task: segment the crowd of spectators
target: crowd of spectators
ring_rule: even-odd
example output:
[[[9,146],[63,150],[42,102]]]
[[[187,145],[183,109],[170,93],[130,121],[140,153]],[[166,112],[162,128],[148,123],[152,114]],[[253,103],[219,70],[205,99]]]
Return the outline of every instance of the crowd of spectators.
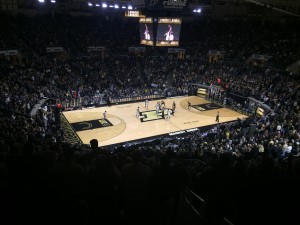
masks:
[[[1,64],[0,95],[1,106],[0,125],[0,200],[2,219],[12,224],[40,223],[113,224],[180,224],[185,222],[180,207],[185,186],[189,187],[206,201],[211,214],[210,223],[219,224],[225,216],[237,224],[261,224],[265,223],[292,224],[297,214],[297,208],[290,205],[298,202],[300,141],[299,80],[282,69],[299,57],[299,33],[293,32],[292,25],[244,22],[206,22],[183,24],[182,46],[187,48],[186,59],[178,59],[165,55],[124,56],[129,45],[138,44],[138,34],[133,21],[122,21],[118,18],[100,17],[95,18],[69,17],[13,17],[1,15],[1,27],[0,46],[4,48],[18,48],[27,59],[21,65]],[[221,86],[225,96],[233,94],[245,97],[253,97],[270,106],[271,111],[261,118],[251,117],[247,120],[215,125],[207,134],[197,131],[191,134],[170,138],[162,138],[146,143],[100,148],[96,140],[92,140],[90,146],[77,145],[73,146],[65,142],[64,133],[52,105],[60,102],[66,106],[83,99],[91,100],[99,94],[114,97],[127,97],[151,94],[164,94],[187,95],[193,83]],[[82,58],[83,49],[90,45],[104,45],[110,54],[100,59]],[[246,60],[252,53],[272,55],[271,62],[263,67],[256,67],[246,64]],[[70,58],[62,60],[45,54],[45,46],[63,46],[67,51]],[[209,63],[206,53],[211,49],[226,51],[225,61]],[[41,107],[35,116],[30,115],[33,106],[44,97],[55,100]],[[223,97],[212,97],[223,102]]]

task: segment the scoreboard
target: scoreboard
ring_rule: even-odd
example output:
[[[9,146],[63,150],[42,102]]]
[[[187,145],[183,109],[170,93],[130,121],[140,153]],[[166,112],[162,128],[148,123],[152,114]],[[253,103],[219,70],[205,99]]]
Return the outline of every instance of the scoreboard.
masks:
[[[158,23],[156,41],[156,46],[179,46],[180,33],[181,27],[181,22],[182,22],[181,18],[158,18]]]
[[[153,25],[153,18],[147,17],[143,18],[140,18],[139,21],[140,39],[140,44],[144,45],[153,46],[154,46],[154,42]]]
[[[125,12],[125,17],[145,17],[145,15],[141,15],[143,14],[139,11],[130,10],[126,11]]]

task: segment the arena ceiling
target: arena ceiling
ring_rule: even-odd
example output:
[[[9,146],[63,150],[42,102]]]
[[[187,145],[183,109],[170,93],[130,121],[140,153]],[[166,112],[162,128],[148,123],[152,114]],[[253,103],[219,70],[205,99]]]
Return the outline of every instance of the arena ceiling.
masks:
[[[91,10],[92,7],[88,6],[89,1],[95,6],[97,3],[98,7],[102,2],[117,3],[125,5],[132,4],[139,9],[150,9],[147,5],[149,1],[168,1],[166,0],[40,0],[45,2],[40,4],[39,0],[1,0],[0,10],[10,10],[35,9],[46,8],[56,10],[79,11],[86,11]],[[235,8],[236,11],[243,8],[251,8],[253,12],[254,7],[258,10],[271,10],[279,12],[287,15],[300,17],[300,0],[188,0],[189,4],[188,8],[202,7],[204,9],[216,9],[223,8],[223,10],[227,10],[229,8]],[[173,1],[185,1],[183,0],[170,0]]]
[[[300,16],[300,1],[298,0],[244,0],[246,1],[259,6],[269,8],[273,10],[274,10],[292,15],[299,16]]]

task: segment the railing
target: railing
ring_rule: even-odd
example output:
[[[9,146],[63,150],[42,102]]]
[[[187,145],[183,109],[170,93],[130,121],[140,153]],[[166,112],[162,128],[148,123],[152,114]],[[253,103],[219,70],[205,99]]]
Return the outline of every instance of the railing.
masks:
[[[71,110],[75,108],[79,108],[82,107],[82,98],[76,98],[78,99],[73,98],[69,100],[65,100],[61,102],[62,106],[66,109],[64,110]]]
[[[196,214],[197,215],[202,219],[207,217],[207,210],[205,201],[199,196],[190,189],[187,186],[185,189],[185,197],[184,199],[185,201],[188,205]]]
[[[222,221],[218,221],[214,218],[210,212],[204,199],[203,199],[189,188],[187,186],[185,189],[185,197],[184,199],[187,204],[199,218],[200,219],[206,224],[225,225],[234,225],[234,223],[227,218],[225,216]]]
[[[65,109],[66,110],[72,110],[77,108],[88,107],[97,107],[108,104],[107,99],[102,96],[96,96],[89,98],[91,97],[85,96],[87,97],[71,98],[70,100],[66,100],[62,101],[62,105]],[[137,96],[129,97],[125,97],[111,98],[110,100],[110,104],[117,104],[133,102],[138,101],[145,101],[146,99],[150,100],[167,98],[166,97],[165,95],[156,94],[152,94],[154,95]]]
[[[234,225],[234,223],[232,223],[229,219],[225,218],[223,218],[223,222],[222,220],[221,225]]]

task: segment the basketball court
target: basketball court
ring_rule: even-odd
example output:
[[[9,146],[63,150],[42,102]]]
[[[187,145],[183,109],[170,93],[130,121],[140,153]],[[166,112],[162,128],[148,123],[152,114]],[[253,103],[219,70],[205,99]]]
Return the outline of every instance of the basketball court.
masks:
[[[240,117],[242,119],[248,117],[244,115],[215,103],[210,102],[202,98],[193,96],[181,97],[164,99],[166,108],[164,119],[161,110],[157,115],[156,110],[156,105],[159,100],[149,101],[149,106],[147,110],[143,102],[139,102],[88,109],[63,112],[63,115],[68,122],[70,127],[77,135],[84,144],[89,144],[91,139],[97,139],[100,146],[104,146],[132,141],[162,135],[188,131],[194,128],[199,128],[216,124],[215,120],[217,112],[220,111],[220,123],[233,121]],[[175,115],[168,119],[166,115],[168,109],[172,109],[173,102],[176,103]],[[140,115],[136,117],[136,111],[139,106],[140,111]],[[107,113],[107,119],[102,118],[105,110]],[[188,109],[188,100],[192,105],[191,109]]]

